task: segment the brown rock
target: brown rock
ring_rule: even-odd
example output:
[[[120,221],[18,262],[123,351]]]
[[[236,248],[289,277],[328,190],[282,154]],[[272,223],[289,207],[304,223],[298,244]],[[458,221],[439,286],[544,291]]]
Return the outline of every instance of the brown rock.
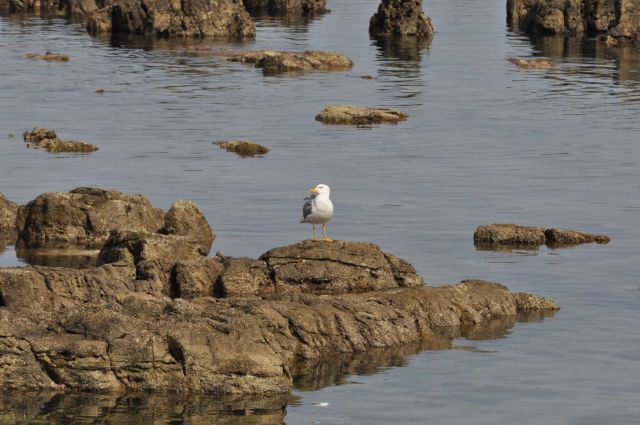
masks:
[[[340,71],[352,69],[353,64],[352,60],[340,53],[334,52],[312,51],[299,52],[271,51],[266,50],[264,51],[250,51],[234,54],[226,54],[228,60],[236,62],[255,64],[256,67],[263,69],[264,74],[268,75],[315,70],[322,71]]]
[[[519,312],[558,310],[560,309],[559,305],[551,299],[528,293],[519,292],[513,294],[516,303],[516,307]]]
[[[7,236],[11,235],[15,235],[16,231],[16,219],[18,207],[16,203],[12,202],[5,198],[3,194],[0,193],[0,235],[4,235]]]
[[[422,0],[382,0],[378,8],[377,13],[373,15],[370,21],[369,32],[371,36],[406,36],[431,37],[433,34],[433,28],[431,20],[423,11]]]
[[[396,110],[381,108],[366,108],[356,107],[349,105],[331,105],[327,107],[315,117],[316,120],[326,124],[366,125],[384,123],[392,123],[394,124],[407,119],[408,115],[402,112]]]
[[[223,258],[224,268],[219,278],[216,289],[216,295],[223,297],[240,297],[253,296],[275,292],[275,286],[272,279],[270,271],[264,261],[244,257],[242,258]]]
[[[112,33],[146,35],[153,35],[161,37],[226,37],[253,38],[255,34],[255,26],[240,0],[185,0],[177,5],[168,0],[107,0],[103,5],[88,15],[87,26],[88,31],[93,34],[102,33]]]
[[[514,64],[521,68],[528,69],[546,69],[554,67],[558,64],[557,62],[552,60],[546,59],[534,59],[514,58],[510,58],[509,61]]]
[[[175,265],[172,290],[170,294],[174,298],[178,297],[187,299],[201,297],[210,297],[214,296],[216,283],[223,269],[222,263],[215,258],[204,258],[190,261],[178,261]]]
[[[548,245],[554,246],[573,245],[591,243],[606,244],[610,242],[610,238],[608,236],[575,231],[573,230],[568,230],[553,228],[545,230],[546,241]]]
[[[101,247],[109,237],[109,232],[114,229],[141,228],[151,232],[156,232],[164,226],[164,212],[152,206],[145,196],[92,188],[79,188],[67,193],[46,193],[18,209],[17,223],[19,234],[19,241],[25,248],[38,248],[80,246]]]
[[[308,15],[310,14],[326,12],[326,0],[243,0],[243,4],[250,13],[255,14],[262,14],[266,13],[270,14],[289,15]]]
[[[173,235],[184,236],[196,241],[204,248],[202,251],[204,255],[208,255],[212,244],[215,239],[215,234],[211,228],[206,218],[198,206],[198,205],[191,201],[179,200],[173,203],[170,209],[165,216],[165,227],[159,232],[168,235]]]
[[[540,227],[533,227],[521,226],[513,224],[492,224],[478,226],[474,234],[474,243],[478,246],[482,247],[501,246],[511,246],[516,247],[520,246],[529,247],[536,247],[545,244],[545,229]]]
[[[32,132],[27,131],[23,133],[24,142],[27,144],[27,147],[33,147],[46,150],[52,153],[68,152],[85,153],[90,153],[98,150],[97,146],[85,142],[69,141],[63,141],[58,138],[54,130],[50,129],[35,127]]]
[[[44,53],[46,54],[31,53],[23,55],[24,58],[32,59],[36,59],[43,60],[49,62],[67,62],[70,60],[69,56],[61,54],[49,52]]]
[[[218,145],[222,149],[235,153],[242,157],[253,157],[257,155],[260,156],[267,154],[269,151],[269,149],[261,145],[254,143],[250,141],[218,141],[212,143]]]

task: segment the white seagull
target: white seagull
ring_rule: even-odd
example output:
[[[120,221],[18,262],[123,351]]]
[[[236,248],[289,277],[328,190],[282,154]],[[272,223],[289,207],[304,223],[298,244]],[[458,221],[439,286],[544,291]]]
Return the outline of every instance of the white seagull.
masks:
[[[323,236],[322,241],[333,241],[326,234],[326,223],[333,217],[333,205],[329,197],[330,193],[330,187],[324,184],[320,184],[309,190],[312,196],[305,198],[306,202],[303,206],[303,217],[300,223],[308,223],[312,224],[312,239],[317,240],[316,231],[316,224],[322,224]]]

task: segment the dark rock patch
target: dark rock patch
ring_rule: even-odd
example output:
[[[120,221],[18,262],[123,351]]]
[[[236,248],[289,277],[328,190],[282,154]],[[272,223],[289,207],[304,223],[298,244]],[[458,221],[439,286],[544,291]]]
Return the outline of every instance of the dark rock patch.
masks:
[[[267,154],[270,150],[263,146],[253,142],[244,140],[239,140],[237,141],[234,140],[230,141],[218,141],[212,143],[217,145],[221,148],[229,152],[233,152],[237,154],[242,157],[248,157],[261,156]]]

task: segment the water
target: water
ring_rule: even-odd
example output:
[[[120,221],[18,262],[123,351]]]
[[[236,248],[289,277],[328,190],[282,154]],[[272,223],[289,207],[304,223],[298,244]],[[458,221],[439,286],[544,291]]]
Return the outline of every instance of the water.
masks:
[[[534,40],[507,30],[503,0],[431,0],[424,6],[437,31],[430,46],[381,46],[367,36],[368,20],[378,5],[374,0],[328,0],[332,13],[304,24],[260,19],[257,41],[244,43],[199,42],[209,47],[340,50],[356,62],[352,72],[266,77],[257,69],[186,49],[181,43],[156,43],[155,48],[114,47],[107,41],[89,37],[81,26],[58,20],[0,18],[0,192],[21,204],[46,191],[68,190],[78,186],[98,186],[146,194],[156,206],[167,208],[177,197],[197,201],[218,234],[213,248],[235,256],[256,256],[270,248],[309,237],[310,229],[297,223],[305,190],[320,182],[331,185],[336,212],[329,234],[338,239],[370,240],[413,263],[431,285],[475,277],[503,282],[513,290],[535,292],[557,299],[563,310],[542,322],[516,324],[507,337],[455,342],[478,350],[413,350],[371,369],[353,369],[356,375],[297,390],[294,398],[274,409],[244,401],[245,410],[210,399],[141,398],[99,399],[83,396],[22,404],[14,399],[3,404],[24,417],[34,409],[44,412],[44,421],[63,422],[72,415],[121,423],[123,413],[134,423],[184,423],[236,421],[240,423],[286,423],[591,424],[632,424],[640,417],[640,265],[640,136],[640,50],[611,51],[595,43]],[[477,224],[493,222],[565,227],[610,234],[610,245],[589,245],[569,249],[507,252],[476,251],[471,238]],[[398,125],[363,128],[324,126],[312,118],[331,102],[398,108],[408,113],[411,119]],[[61,137],[96,142],[101,150],[90,156],[56,155],[24,148],[20,133],[35,126],[55,127]],[[239,158],[210,144],[214,140],[246,137],[273,149],[265,158]],[[562,62],[556,69],[522,72],[507,61],[507,57],[544,55]],[[71,55],[66,64],[44,63],[19,58],[23,54],[50,50]],[[2,267],[20,263],[10,245],[0,257]],[[376,76],[375,80],[359,79],[364,73]]]

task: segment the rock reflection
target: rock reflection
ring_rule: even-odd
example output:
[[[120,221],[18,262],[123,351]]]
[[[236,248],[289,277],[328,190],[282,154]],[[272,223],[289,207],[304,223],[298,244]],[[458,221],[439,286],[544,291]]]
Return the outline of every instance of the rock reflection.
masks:
[[[63,267],[79,269],[91,268],[96,266],[96,261],[100,250],[80,249],[76,248],[64,249],[26,249],[17,244],[16,249],[17,257],[22,261],[30,265],[57,267]]]
[[[292,397],[282,397],[246,398],[168,394],[135,394],[120,396],[113,395],[54,393],[12,393],[0,395],[0,423],[28,423],[32,424],[57,423],[98,423],[127,425],[132,424],[166,423],[203,424],[282,424],[285,416],[287,403],[292,401]]]
[[[15,243],[16,239],[15,235],[9,234],[4,234],[0,233],[0,255],[3,254],[7,247],[8,246],[12,245]]]
[[[405,99],[415,98],[423,93],[425,84],[422,74],[422,64],[423,54],[428,51],[431,40],[430,38],[408,37],[371,37],[372,43],[377,47],[377,61],[379,65],[378,73],[382,83],[379,90],[388,93],[396,98]]]
[[[431,42],[431,38],[413,37],[372,37],[373,42],[377,48],[380,54],[383,58],[394,59],[413,62],[420,62],[422,59],[423,52],[428,48]]]

